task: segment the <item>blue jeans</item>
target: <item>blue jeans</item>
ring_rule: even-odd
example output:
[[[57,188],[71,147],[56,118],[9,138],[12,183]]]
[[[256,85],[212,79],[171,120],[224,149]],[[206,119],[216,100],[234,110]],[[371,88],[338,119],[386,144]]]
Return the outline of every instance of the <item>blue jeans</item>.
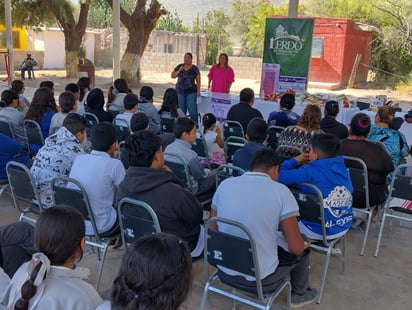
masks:
[[[178,99],[179,107],[183,112],[185,114],[189,111],[190,118],[196,123],[196,126],[198,126],[198,118],[197,101],[196,94],[195,92],[193,93],[184,94],[182,93],[178,93]]]

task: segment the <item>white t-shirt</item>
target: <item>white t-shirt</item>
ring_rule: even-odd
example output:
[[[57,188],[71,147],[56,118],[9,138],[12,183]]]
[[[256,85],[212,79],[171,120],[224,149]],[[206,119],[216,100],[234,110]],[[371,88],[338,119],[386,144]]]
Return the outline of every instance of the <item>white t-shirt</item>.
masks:
[[[251,232],[256,242],[258,260],[262,279],[274,272],[279,264],[277,249],[278,245],[281,246],[287,250],[286,241],[283,235],[279,230],[279,223],[285,219],[299,215],[299,210],[298,205],[293,195],[288,188],[284,185],[274,181],[265,173],[253,172],[247,172],[241,176],[227,179],[222,182],[217,189],[212,202],[212,208],[216,210],[218,217],[225,218],[239,222],[246,226]],[[218,230],[241,237],[246,238],[242,231],[238,230],[234,227],[223,224],[218,224]],[[220,267],[222,271],[230,275],[240,275],[244,276],[246,280],[252,281],[256,278],[229,269]]]
[[[207,130],[204,134],[203,136],[205,140],[207,146],[208,154],[209,152],[209,157],[212,157],[214,145],[215,141],[216,143],[217,132],[213,130]]]

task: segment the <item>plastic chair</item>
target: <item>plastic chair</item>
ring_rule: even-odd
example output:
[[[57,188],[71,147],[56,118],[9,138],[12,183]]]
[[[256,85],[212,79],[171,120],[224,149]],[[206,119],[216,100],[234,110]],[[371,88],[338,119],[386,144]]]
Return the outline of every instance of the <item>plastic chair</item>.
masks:
[[[234,302],[238,301],[258,309],[269,309],[277,296],[285,289],[287,298],[287,309],[290,309],[291,299],[291,285],[289,281],[285,279],[279,285],[272,284],[263,286],[257,257],[256,244],[253,235],[245,226],[240,223],[226,219],[216,217],[208,220],[205,225],[204,271],[206,280],[199,309],[204,309],[207,297],[209,291],[231,298]],[[219,270],[210,275],[209,265],[225,267],[247,275],[255,277],[256,286],[244,286],[237,282],[231,280],[230,277],[221,277],[222,273]],[[211,223],[222,223],[233,226],[247,236],[247,239],[215,230],[210,229]],[[213,285],[218,279],[222,282],[230,287],[230,290],[226,290],[219,285],[218,287]],[[247,292],[247,295],[240,292],[235,291],[235,289]]]
[[[225,141],[230,137],[233,136],[244,138],[245,138],[245,136],[243,128],[240,122],[236,121],[227,120],[223,122],[223,137]]]
[[[112,122],[116,129],[117,137],[117,141],[120,142],[126,140],[126,139],[130,134],[130,130],[129,125],[126,120],[122,119],[117,119],[115,118]]]
[[[273,125],[268,128],[268,135],[267,144],[271,149],[276,150],[278,146],[278,140],[280,133],[286,128],[279,126]]]
[[[4,117],[0,117],[0,133],[4,133],[3,134],[8,136],[13,139],[15,139],[15,137],[13,127],[9,119],[8,119]]]
[[[97,248],[98,258],[99,262],[97,275],[95,284],[96,290],[98,290],[108,247],[119,235],[106,236],[98,232],[97,226],[95,221],[94,214],[88,199],[87,193],[83,186],[75,179],[64,177],[57,177],[52,180],[51,184],[53,191],[55,204],[62,204],[76,209],[83,215],[84,219],[90,221],[93,229],[93,235],[86,235],[86,244],[94,248]],[[67,187],[68,184],[72,184],[75,188]]]
[[[412,168],[412,164],[403,164],[396,167],[395,171],[394,171],[389,191],[388,199],[386,201],[381,222],[380,226],[379,233],[374,255],[376,257],[378,256],[385,222],[386,218],[392,219],[396,219],[403,221],[412,222],[412,218],[406,215],[412,215],[412,210],[408,209],[409,203],[412,199],[412,177],[410,176],[402,175],[402,171],[407,168]],[[391,201],[396,198],[407,201],[408,202],[398,205],[392,205]]]
[[[128,243],[132,243],[141,237],[149,234],[161,232],[160,225],[156,214],[152,208],[146,203],[142,201],[130,198],[124,198],[119,201],[117,210],[123,244],[127,247]]]
[[[94,114],[89,112],[85,112],[84,115],[85,119],[86,117],[87,124],[87,128],[89,128],[89,129],[95,125],[99,123],[99,121],[98,117]]]
[[[233,157],[235,152],[239,149],[243,147],[247,142],[247,140],[242,137],[234,136],[230,136],[225,140],[224,145],[224,151],[226,159],[226,164],[229,164],[233,163]]]
[[[175,120],[174,118],[161,118],[161,129],[162,133],[167,132],[173,133],[174,132],[174,128]]]
[[[44,139],[42,131],[40,126],[36,121],[27,119],[23,121],[24,129],[24,133],[26,138],[29,145],[37,145],[40,147],[44,145]],[[29,150],[31,154],[31,155],[35,155],[31,149],[29,146]]]
[[[19,221],[26,220],[32,223],[36,223],[37,219],[36,218],[44,209],[41,202],[34,179],[28,167],[21,163],[13,161],[9,161],[6,166],[6,170],[8,178],[13,206],[20,212]],[[18,202],[21,200],[31,205],[28,207],[24,207]],[[31,213],[34,217],[27,215]]]
[[[320,191],[315,185],[308,183],[300,183],[299,186],[305,186],[315,192],[317,194],[309,194],[297,188],[291,187],[290,188],[299,206],[300,217],[309,221],[320,224],[322,228],[322,240],[311,243],[310,247],[314,250],[326,255],[321,278],[321,283],[316,303],[320,304],[323,293],[325,287],[326,279],[330,258],[333,255],[339,255],[342,262],[342,273],[345,273],[346,269],[346,234],[336,239],[327,239],[324,215],[324,206],[322,193]],[[336,247],[340,244],[340,248]]]
[[[370,205],[369,198],[369,187],[368,172],[367,167],[365,162],[359,158],[355,157],[348,156],[344,156],[345,163],[347,167],[351,180],[354,190],[353,197],[360,196],[360,198],[365,201],[364,208],[357,208],[352,205],[352,207],[355,212],[362,213],[367,215],[367,223],[365,231],[364,238],[361,249],[360,254],[362,257],[365,251],[367,239],[372,221],[373,209]],[[352,167],[354,164],[360,167],[359,168],[349,167],[349,162],[353,162]]]
[[[279,145],[276,150],[282,162],[303,153],[303,150],[298,147],[294,146],[284,145]]]
[[[197,133],[197,137],[195,141],[191,146],[192,150],[194,150],[197,154],[199,158],[199,159],[203,160],[206,162],[207,168],[211,169],[209,158],[209,155],[206,142],[201,132],[198,131]]]
[[[217,188],[219,184],[227,178],[239,176],[245,173],[245,171],[241,168],[236,166],[230,165],[221,165],[213,171],[216,177],[216,188]]]

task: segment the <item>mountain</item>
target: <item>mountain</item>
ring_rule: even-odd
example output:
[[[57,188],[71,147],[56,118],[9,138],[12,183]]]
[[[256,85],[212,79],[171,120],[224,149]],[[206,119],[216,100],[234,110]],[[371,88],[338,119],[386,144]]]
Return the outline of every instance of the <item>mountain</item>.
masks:
[[[159,0],[159,2],[170,12],[174,14],[175,10],[182,20],[185,26],[192,26],[194,21],[197,16],[204,17],[208,11],[218,10],[222,8],[227,14],[229,11],[233,0]],[[273,4],[279,4],[288,0],[273,0]]]

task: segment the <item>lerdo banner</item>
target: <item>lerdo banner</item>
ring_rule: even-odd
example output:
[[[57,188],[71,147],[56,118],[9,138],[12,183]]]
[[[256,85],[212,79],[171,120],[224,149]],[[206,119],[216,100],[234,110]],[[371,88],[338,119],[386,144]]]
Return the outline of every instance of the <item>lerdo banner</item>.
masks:
[[[314,19],[292,18],[267,18],[266,20],[262,72],[260,97],[269,96],[276,92],[282,93],[291,88],[298,92],[303,92],[306,90],[311,53],[314,23]]]

